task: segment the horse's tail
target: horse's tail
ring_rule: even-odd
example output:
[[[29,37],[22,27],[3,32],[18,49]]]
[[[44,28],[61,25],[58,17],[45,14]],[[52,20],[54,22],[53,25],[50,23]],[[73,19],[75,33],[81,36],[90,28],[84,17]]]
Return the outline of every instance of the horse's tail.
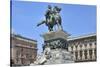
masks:
[[[44,19],[42,22],[41,20],[41,22],[36,25],[39,26],[45,23]]]

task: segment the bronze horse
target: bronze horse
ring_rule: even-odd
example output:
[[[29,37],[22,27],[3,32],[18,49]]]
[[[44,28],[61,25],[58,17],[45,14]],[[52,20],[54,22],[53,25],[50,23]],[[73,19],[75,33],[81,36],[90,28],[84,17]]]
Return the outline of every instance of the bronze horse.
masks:
[[[55,12],[49,15],[49,18],[46,19],[37,24],[37,26],[39,26],[45,23],[46,25],[47,26],[48,26],[49,31],[53,31],[53,28],[56,24],[58,28],[61,29],[62,29],[62,23],[61,25],[62,21],[61,16],[59,14],[60,10],[57,11],[59,12]]]

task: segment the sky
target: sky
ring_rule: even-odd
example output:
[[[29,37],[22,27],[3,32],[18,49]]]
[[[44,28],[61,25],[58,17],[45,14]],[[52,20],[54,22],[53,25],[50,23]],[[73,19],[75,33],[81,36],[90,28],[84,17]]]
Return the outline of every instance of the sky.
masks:
[[[36,2],[32,2],[18,1],[12,0],[11,9],[12,7],[11,12],[11,31],[12,29],[15,33],[23,36],[29,38],[36,40],[37,40],[38,52],[39,53],[43,52],[42,51],[43,38],[40,35],[45,33],[48,32],[48,28],[45,25],[45,24],[38,27],[36,26],[41,20],[45,18],[44,15],[48,5],[54,6],[58,6],[62,9],[60,13],[60,14],[62,18],[62,22],[63,30],[67,32],[72,36],[70,37],[79,36],[85,34],[96,33],[96,6],[92,5],[82,5],[76,4],[78,5],[74,4],[62,4],[52,3]]]

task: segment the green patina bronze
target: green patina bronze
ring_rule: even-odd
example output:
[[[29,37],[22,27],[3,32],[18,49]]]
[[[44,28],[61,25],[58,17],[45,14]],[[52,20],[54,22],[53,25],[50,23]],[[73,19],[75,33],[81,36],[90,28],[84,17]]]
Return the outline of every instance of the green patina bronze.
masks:
[[[45,23],[46,25],[47,27],[48,25],[48,29],[49,31],[53,31],[53,29],[54,25],[58,25],[56,26],[60,29],[62,29],[62,24],[61,26],[62,20],[60,14],[59,14],[61,10],[62,9],[56,6],[55,5],[53,9],[49,4],[48,7],[48,8],[45,15],[45,20],[44,20],[37,24],[37,26],[39,26]]]

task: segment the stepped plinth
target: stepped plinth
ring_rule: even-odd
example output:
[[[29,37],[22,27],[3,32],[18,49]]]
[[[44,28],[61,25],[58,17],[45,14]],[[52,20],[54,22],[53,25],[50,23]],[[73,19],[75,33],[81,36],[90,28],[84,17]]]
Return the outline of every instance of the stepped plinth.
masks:
[[[42,36],[44,40],[43,50],[43,54],[42,55],[38,61],[38,64],[60,64],[69,63],[73,63],[74,62],[73,59],[73,55],[69,52],[68,51],[68,46],[67,39],[69,35],[69,34],[64,31],[60,30],[56,31],[54,31],[43,34]]]

